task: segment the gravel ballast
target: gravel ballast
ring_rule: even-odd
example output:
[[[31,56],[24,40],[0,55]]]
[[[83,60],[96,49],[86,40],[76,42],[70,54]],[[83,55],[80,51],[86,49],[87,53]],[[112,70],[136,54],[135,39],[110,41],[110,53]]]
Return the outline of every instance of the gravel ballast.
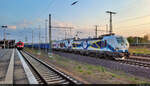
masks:
[[[150,79],[150,69],[143,68],[141,67],[133,66],[126,64],[121,64],[115,61],[108,60],[95,58],[87,56],[83,56],[75,54],[69,53],[55,52],[54,53],[64,57],[65,58],[67,58],[81,62],[82,62],[94,65],[100,65],[105,67],[108,68],[119,71],[124,71],[126,73],[133,74],[133,75],[142,77]]]

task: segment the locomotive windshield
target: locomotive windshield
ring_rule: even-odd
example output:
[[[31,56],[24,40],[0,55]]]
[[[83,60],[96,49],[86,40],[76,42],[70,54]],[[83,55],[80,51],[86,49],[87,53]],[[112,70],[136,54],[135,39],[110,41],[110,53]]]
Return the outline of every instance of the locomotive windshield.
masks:
[[[18,45],[22,45],[22,43],[18,43]]]
[[[126,43],[126,39],[122,37],[118,37],[116,38],[118,43],[121,44],[125,44]]]

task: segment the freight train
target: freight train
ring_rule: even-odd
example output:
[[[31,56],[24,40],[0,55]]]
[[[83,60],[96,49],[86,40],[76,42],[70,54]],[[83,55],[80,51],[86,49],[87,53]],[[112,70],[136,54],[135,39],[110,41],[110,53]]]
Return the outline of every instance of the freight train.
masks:
[[[118,35],[112,34],[106,34],[108,35],[103,35],[97,38],[93,38],[79,39],[74,39],[76,38],[62,40],[56,41],[52,43],[52,46],[53,50],[57,51],[61,51],[66,52],[79,54],[84,55],[90,56],[94,56],[100,58],[112,59],[117,60],[124,59],[130,55],[128,51],[129,45],[129,44],[126,38],[123,37]],[[47,49],[49,48],[49,44],[34,44],[33,46],[30,44],[24,46],[29,47],[39,48],[39,47],[43,49],[45,48]]]

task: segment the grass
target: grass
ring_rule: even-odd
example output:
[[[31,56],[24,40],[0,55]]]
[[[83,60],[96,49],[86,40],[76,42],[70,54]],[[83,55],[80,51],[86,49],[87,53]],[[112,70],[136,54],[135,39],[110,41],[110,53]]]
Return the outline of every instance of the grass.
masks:
[[[73,71],[77,73],[78,73],[78,72],[82,75],[92,78],[92,77],[96,79],[96,78],[101,77],[102,77],[104,81],[105,79],[107,83],[107,80],[109,81],[109,79],[111,80],[116,79],[114,80],[119,80],[121,78],[126,81],[130,83],[137,83],[135,84],[139,83],[137,84],[142,83],[148,83],[147,81],[143,81],[135,77],[128,77],[125,73],[121,75],[118,75],[107,70],[107,68],[101,66],[97,66],[84,63],[77,62],[75,61],[71,61],[67,59],[61,58],[59,56],[55,57],[55,61],[57,58],[57,62],[62,65],[62,64],[66,64],[67,68],[70,68],[74,70]],[[69,65],[73,65],[73,67],[71,68],[71,66]],[[98,73],[98,74],[96,77],[95,74]],[[108,82],[109,84],[111,82]],[[61,60],[61,64],[60,62]],[[107,77],[111,77],[109,78]]]
[[[148,83],[150,84],[149,80],[145,79],[138,78],[134,76],[130,76],[130,75],[125,73],[121,71],[116,71],[109,69],[105,68],[105,67],[93,65],[79,62],[68,59],[61,57],[58,55],[53,55],[53,57],[48,59],[51,59],[49,60],[56,64],[61,66],[64,69],[70,72],[75,73],[73,74],[81,77],[83,78],[83,79],[92,83],[100,83],[117,84],[139,84]],[[25,49],[28,50],[30,52],[34,53],[32,54],[37,54],[37,50],[32,51],[29,49]],[[41,55],[45,55],[46,56],[44,53],[41,53]]]
[[[148,48],[144,48],[140,47],[140,48],[131,47],[130,49],[129,47],[129,51],[130,53],[143,54],[150,54],[150,49]]]

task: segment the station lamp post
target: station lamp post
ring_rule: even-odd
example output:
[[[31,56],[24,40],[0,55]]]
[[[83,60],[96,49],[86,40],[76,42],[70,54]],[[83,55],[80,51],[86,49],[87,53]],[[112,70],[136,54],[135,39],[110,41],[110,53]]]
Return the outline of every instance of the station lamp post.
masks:
[[[5,31],[8,26],[6,25],[2,25],[4,26],[0,26],[4,29],[4,50],[6,46],[5,44],[6,36],[6,35]]]

